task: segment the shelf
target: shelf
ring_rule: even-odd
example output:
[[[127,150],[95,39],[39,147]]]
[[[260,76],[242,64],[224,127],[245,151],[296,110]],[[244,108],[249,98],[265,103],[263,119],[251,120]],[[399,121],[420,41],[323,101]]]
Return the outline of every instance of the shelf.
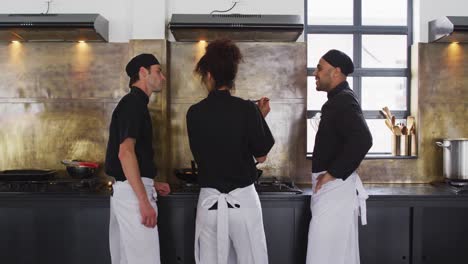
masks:
[[[416,159],[419,157],[417,156],[396,156],[389,154],[368,154],[370,155],[366,155],[364,159],[366,160],[375,159]]]
[[[419,157],[417,156],[396,156],[389,154],[369,154],[365,156],[364,160],[383,159],[416,159]],[[306,157],[306,159],[310,160],[312,159],[312,155],[311,154],[307,154]]]

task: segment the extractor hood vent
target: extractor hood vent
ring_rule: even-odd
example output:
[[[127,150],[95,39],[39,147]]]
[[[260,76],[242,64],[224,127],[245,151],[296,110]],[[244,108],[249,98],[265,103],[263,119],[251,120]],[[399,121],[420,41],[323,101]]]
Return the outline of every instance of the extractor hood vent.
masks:
[[[221,38],[228,38],[235,41],[281,42],[286,41],[296,41],[298,37],[302,34],[304,26],[299,15],[272,15],[250,14],[173,14],[169,24],[169,28],[177,41],[185,41],[189,42],[202,40],[209,41]]]
[[[429,22],[429,42],[468,42],[468,17],[456,16],[447,16]]]
[[[53,41],[57,42],[64,41],[91,41],[108,42],[108,21],[99,14],[0,14],[0,41]]]

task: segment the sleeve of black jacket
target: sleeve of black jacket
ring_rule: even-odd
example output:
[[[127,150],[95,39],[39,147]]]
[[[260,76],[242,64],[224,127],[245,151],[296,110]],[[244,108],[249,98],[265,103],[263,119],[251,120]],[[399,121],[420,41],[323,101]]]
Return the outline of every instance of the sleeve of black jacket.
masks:
[[[329,173],[336,178],[340,178],[344,180],[356,170],[372,145],[372,137],[359,104],[356,100],[344,100],[340,106],[340,115],[341,117],[335,125],[338,134],[343,141],[343,147],[328,170]]]
[[[268,126],[258,107],[254,103],[248,102],[247,121],[247,129],[249,149],[254,157],[261,157],[267,155],[273,146],[275,142],[274,138]]]

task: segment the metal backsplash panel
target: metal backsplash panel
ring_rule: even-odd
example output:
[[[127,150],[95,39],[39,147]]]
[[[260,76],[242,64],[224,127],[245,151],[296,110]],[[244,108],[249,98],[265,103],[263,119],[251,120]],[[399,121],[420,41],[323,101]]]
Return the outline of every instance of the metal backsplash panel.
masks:
[[[306,149],[306,125],[305,120],[306,98],[306,68],[305,43],[237,43],[243,55],[243,61],[239,66],[235,89],[233,95],[246,99],[258,99],[263,96],[269,97],[272,110],[266,119],[275,137],[276,143],[269,155],[267,161],[258,167],[264,170],[264,176],[275,176],[295,178],[299,175],[307,175],[310,170],[310,162],[305,159]],[[170,110],[171,120],[170,125],[172,150],[171,159],[173,168],[189,167],[192,157],[188,143],[186,128],[186,112],[191,105],[198,102],[207,96],[207,92],[193,72],[196,63],[204,53],[206,43],[170,43]]]
[[[0,86],[0,160],[0,170],[26,168],[45,168],[56,169],[65,175],[64,166],[59,163],[63,159],[79,159],[99,162],[103,165],[108,135],[108,128],[112,112],[120,98],[128,92],[128,78],[125,73],[125,66],[129,59],[135,55],[144,52],[154,53],[166,69],[166,40],[142,41],[126,43],[13,43],[0,46],[0,72],[2,72],[2,82]],[[154,133],[155,142],[166,142],[167,106],[165,92],[151,97],[149,106],[155,128]],[[156,160],[157,164],[168,164],[164,159],[167,147],[162,144],[155,144]],[[163,177],[167,177],[163,166],[161,166]],[[103,174],[102,167],[99,173]]]
[[[171,169],[190,166],[191,155],[186,134],[185,117],[188,107],[206,97],[207,93],[193,73],[195,64],[204,52],[205,44],[191,43],[168,43],[164,40],[139,40],[128,43],[93,43],[81,48],[75,43],[35,43],[5,44],[0,47],[0,71],[2,75],[0,92],[0,170],[30,167],[65,170],[59,161],[64,158],[91,160],[103,163],[111,114],[118,101],[128,90],[128,78],[123,70],[127,61],[136,54],[147,52],[156,54],[168,76],[168,81],[162,93],[152,96],[149,106],[153,121],[156,159],[162,180],[176,181]],[[434,141],[445,138],[468,137],[467,117],[468,97],[468,46],[464,44],[418,44],[413,47],[413,61],[412,114],[417,117],[418,141],[418,158],[413,160],[364,160],[358,171],[364,181],[384,183],[403,182],[416,183],[442,180],[442,150],[435,147]],[[248,99],[257,99],[264,95],[271,98],[272,111],[267,118],[277,142],[272,150],[266,163],[261,165],[265,176],[284,176],[292,178],[297,182],[310,183],[310,173],[311,163],[305,159],[306,137],[305,117],[306,101],[306,49],[304,43],[240,43],[239,46],[245,58],[239,69],[234,95]]]

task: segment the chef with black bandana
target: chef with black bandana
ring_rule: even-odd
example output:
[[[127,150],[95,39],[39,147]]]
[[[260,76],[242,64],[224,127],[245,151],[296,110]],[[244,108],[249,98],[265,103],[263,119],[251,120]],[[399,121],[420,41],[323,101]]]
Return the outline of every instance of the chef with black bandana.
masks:
[[[165,78],[160,63],[154,55],[144,53],[132,58],[125,68],[127,74],[130,78],[129,85],[130,91],[119,102],[113,112],[109,130],[109,139],[107,147],[105,167],[107,175],[114,177],[116,181],[113,185],[113,194],[110,200],[109,242],[112,264],[160,264],[159,239],[157,224],[157,207],[156,203],[157,195],[167,195],[171,190],[167,183],[153,181],[157,173],[154,161],[154,156],[152,134],[152,123],[148,107],[150,94],[161,92]]]
[[[314,73],[317,91],[327,92],[328,101],[321,108],[321,118],[315,141],[312,160],[312,182],[313,192],[311,202],[312,217],[309,228],[309,232],[307,256],[307,264],[359,264],[358,221],[358,215],[361,214],[361,224],[366,225],[366,210],[365,201],[368,197],[356,170],[372,145],[372,138],[356,96],[346,80],[347,76],[355,70],[352,60],[343,52],[336,50],[329,50],[320,60]]]

